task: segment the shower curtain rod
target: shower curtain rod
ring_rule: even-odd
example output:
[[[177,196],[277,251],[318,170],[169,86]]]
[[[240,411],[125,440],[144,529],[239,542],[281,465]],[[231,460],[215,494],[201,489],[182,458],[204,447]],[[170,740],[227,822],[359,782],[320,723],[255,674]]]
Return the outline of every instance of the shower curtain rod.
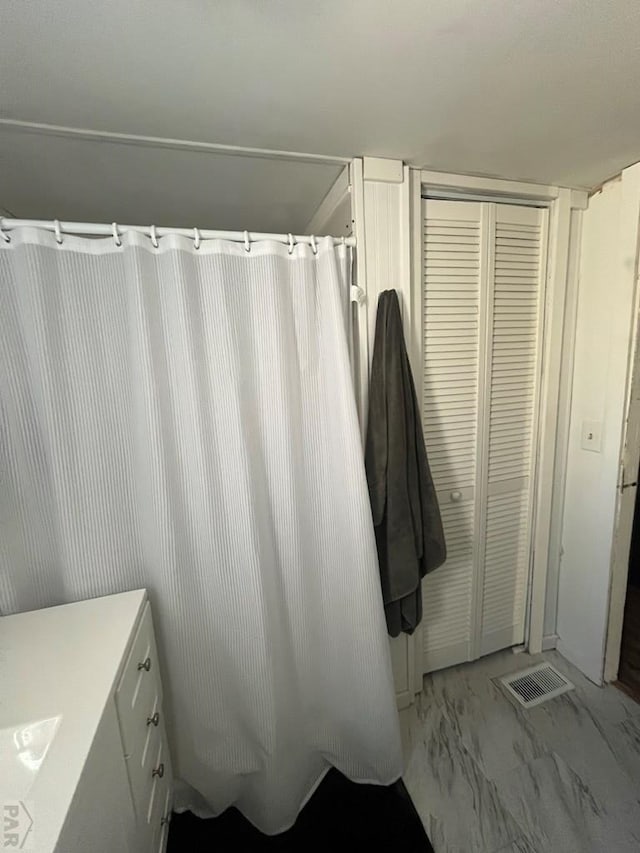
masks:
[[[59,243],[62,242],[64,234],[71,234],[87,236],[112,236],[118,244],[120,235],[128,231],[136,232],[150,237],[155,246],[157,238],[170,235],[178,235],[192,238],[198,246],[201,240],[219,239],[237,242],[249,243],[269,240],[284,243],[300,243],[314,246],[317,238],[312,235],[299,235],[242,231],[231,231],[190,228],[180,228],[111,224],[36,220],[9,218],[0,218],[0,237],[8,238],[7,231],[23,227],[34,227],[54,232]],[[356,237],[332,237],[334,244],[343,243],[351,248],[356,245]]]

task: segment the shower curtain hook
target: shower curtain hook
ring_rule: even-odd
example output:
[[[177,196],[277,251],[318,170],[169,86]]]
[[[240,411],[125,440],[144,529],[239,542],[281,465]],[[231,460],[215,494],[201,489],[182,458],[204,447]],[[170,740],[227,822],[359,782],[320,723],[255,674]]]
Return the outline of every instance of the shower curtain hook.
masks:
[[[4,218],[0,217],[0,235],[2,238],[6,243],[10,243],[11,242],[11,238],[9,234],[4,231],[3,224],[3,219]]]
[[[158,242],[156,232],[156,226],[151,224],[150,229],[150,238],[152,243],[155,248],[158,248]]]
[[[310,242],[312,249],[313,252],[316,256],[318,253],[318,249],[316,239],[314,235],[310,235]]]
[[[201,236],[199,230],[199,229],[194,227],[194,247],[196,251],[200,248]]]
[[[293,235],[290,232],[288,235],[288,245],[289,243],[288,253],[290,256],[293,252],[295,243]]]
[[[58,244],[62,244],[63,241],[61,227],[59,220],[55,219],[53,224],[54,224],[55,239]]]
[[[244,233],[244,243],[245,251],[249,253],[251,249],[250,242],[249,232],[245,230]]]
[[[112,226],[112,231],[114,242],[117,247],[122,247],[122,242],[118,232],[117,223],[113,221]]]

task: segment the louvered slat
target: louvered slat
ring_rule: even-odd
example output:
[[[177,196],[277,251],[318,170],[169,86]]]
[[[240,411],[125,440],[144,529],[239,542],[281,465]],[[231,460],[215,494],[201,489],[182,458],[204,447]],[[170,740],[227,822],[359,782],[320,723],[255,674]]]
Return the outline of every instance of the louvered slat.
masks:
[[[535,405],[536,385],[539,287],[540,278],[541,210],[496,204],[495,243],[495,277],[493,293],[492,322],[491,385],[489,391],[490,418],[489,423],[488,472],[489,485],[530,473],[532,461],[533,439],[529,417]],[[504,302],[506,291],[513,297],[514,291],[525,292],[532,297],[526,302],[510,298],[510,305]],[[513,418],[511,429],[506,429],[501,417],[508,413]],[[523,264],[527,264],[526,278],[523,277]],[[509,379],[505,379],[504,370],[509,370]]]
[[[510,636],[512,644],[522,642],[519,630],[524,621],[525,596],[527,581],[529,556],[528,505],[528,491],[522,490],[518,494],[508,493],[489,497],[488,504],[482,618],[482,638]],[[484,653],[495,650],[485,646]]]
[[[534,209],[496,204],[495,234],[493,240],[494,272],[491,308],[491,334],[487,466],[487,501],[484,552],[481,653],[488,653],[502,647],[523,642],[526,592],[529,566],[530,540],[530,490],[533,461],[538,352],[540,276],[542,234],[542,211]]]
[[[442,571],[428,575],[423,582],[424,627],[423,631],[425,661],[429,669],[447,665],[449,661],[448,655],[460,647],[469,647],[471,635],[471,606],[473,578],[471,569],[473,556],[473,525],[474,521],[473,502],[468,501],[449,505],[448,509],[443,509],[443,521],[448,553],[447,561]]]
[[[474,554],[475,496],[477,453],[480,268],[480,204],[428,200],[424,205],[424,324],[423,425],[430,466],[440,503],[449,557],[443,569],[427,576],[423,583],[424,669],[434,669],[468,659],[471,647]],[[461,497],[458,503],[450,499],[457,491]]]

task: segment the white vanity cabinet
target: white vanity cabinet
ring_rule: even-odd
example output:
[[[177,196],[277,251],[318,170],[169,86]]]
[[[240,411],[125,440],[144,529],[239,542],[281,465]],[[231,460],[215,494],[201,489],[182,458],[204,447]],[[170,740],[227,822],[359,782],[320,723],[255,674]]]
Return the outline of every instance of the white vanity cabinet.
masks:
[[[171,810],[171,764],[165,729],[162,702],[162,689],[150,605],[147,601],[127,655],[115,693],[115,701],[123,749],[138,831],[139,849],[156,853],[165,849]]]
[[[11,828],[14,836],[5,845],[46,853],[161,853],[166,849],[172,798],[172,771],[162,703],[162,687],[150,606],[144,589],[0,618],[0,681],[3,695],[0,704],[0,757],[2,761],[0,796],[16,817]]]

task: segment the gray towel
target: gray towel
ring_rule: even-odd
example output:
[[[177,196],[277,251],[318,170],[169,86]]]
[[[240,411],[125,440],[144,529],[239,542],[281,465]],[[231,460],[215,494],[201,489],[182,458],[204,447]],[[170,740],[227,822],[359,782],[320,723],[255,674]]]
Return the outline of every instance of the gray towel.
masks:
[[[446,560],[446,546],[437,498],[428,463],[416,394],[405,344],[397,294],[393,289],[379,294],[370,387],[365,463],[377,545],[382,589],[388,632],[393,637],[402,631],[412,634],[422,617],[421,578],[438,567]]]

